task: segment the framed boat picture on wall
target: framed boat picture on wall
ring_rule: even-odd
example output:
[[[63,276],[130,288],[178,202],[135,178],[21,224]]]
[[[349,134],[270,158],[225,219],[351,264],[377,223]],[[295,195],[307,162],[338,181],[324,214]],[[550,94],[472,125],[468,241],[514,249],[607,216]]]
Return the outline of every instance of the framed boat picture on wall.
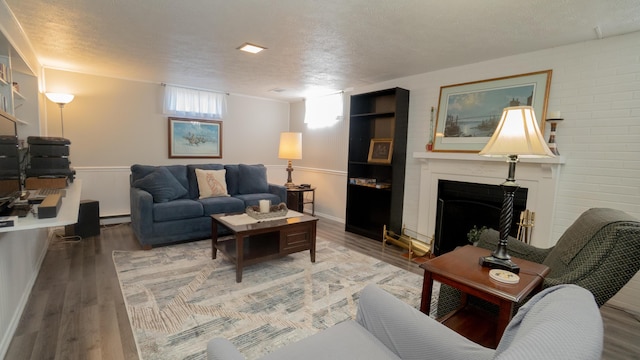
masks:
[[[543,133],[545,122],[552,70],[546,70],[537,72],[446,86],[441,87],[433,147],[433,151],[448,152],[479,152],[487,143],[494,131],[499,121],[504,108],[512,106],[532,106],[540,129]]]
[[[169,158],[222,158],[222,122],[213,120],[203,120],[193,119],[168,117],[169,131]]]

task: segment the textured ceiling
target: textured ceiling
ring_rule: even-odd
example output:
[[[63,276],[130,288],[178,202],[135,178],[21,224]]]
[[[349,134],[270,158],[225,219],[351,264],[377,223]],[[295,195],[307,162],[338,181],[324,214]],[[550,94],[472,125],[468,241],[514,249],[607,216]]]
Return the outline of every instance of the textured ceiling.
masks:
[[[291,101],[316,92],[344,89],[475,62],[595,39],[598,35],[594,28],[598,25],[603,38],[640,30],[640,0],[544,0],[536,1],[478,0],[237,0],[2,0],[6,2],[22,26],[42,64],[47,67],[127,79],[174,84]],[[259,54],[253,55],[235,50],[245,41],[269,48]]]

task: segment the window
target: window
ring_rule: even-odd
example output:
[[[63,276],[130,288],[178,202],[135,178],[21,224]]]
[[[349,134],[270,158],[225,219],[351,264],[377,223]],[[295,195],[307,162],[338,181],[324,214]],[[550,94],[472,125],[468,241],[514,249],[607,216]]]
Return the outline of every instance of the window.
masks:
[[[222,119],[226,112],[226,94],[209,91],[180,87],[169,85],[165,85],[165,91],[163,111],[165,114],[209,119]]]
[[[334,94],[312,98],[307,98],[305,102],[305,122],[309,128],[319,128],[331,126],[343,119],[343,92]]]

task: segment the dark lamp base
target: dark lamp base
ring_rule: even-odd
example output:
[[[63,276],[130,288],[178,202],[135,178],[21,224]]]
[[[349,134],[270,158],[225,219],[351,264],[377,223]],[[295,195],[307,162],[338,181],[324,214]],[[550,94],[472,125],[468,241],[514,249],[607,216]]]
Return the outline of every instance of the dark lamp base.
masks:
[[[511,272],[515,274],[518,274],[520,270],[519,266],[508,259],[502,259],[492,256],[488,256],[484,257],[479,257],[479,264],[484,267],[494,268],[506,270]]]

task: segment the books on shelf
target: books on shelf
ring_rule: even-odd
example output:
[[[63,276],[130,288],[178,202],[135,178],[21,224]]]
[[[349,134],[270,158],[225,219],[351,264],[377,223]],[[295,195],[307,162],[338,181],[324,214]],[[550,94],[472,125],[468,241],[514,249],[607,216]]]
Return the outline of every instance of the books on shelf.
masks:
[[[368,178],[349,178],[349,183],[355,185],[370,187],[376,188],[379,189],[386,189],[391,187],[391,184],[387,182],[380,182],[378,183],[376,179]]]

